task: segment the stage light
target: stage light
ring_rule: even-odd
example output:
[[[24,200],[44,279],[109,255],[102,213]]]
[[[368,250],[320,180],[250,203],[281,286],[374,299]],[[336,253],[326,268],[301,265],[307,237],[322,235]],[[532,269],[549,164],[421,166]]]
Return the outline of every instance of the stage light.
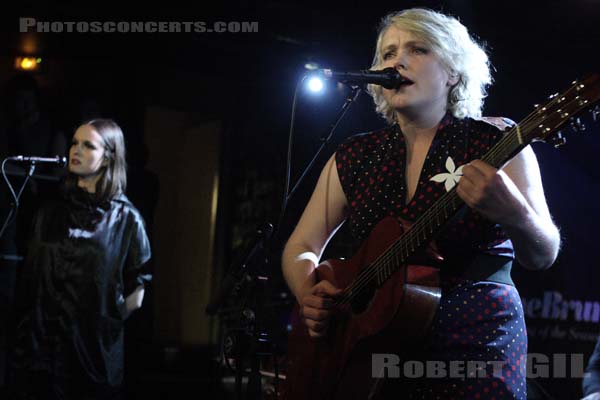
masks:
[[[311,92],[315,93],[319,93],[323,90],[324,84],[322,79],[316,76],[314,76],[309,78],[308,83],[308,88]]]
[[[38,69],[39,65],[40,64],[42,60],[41,58],[29,57],[16,57],[15,62],[15,68],[21,70],[32,71]]]

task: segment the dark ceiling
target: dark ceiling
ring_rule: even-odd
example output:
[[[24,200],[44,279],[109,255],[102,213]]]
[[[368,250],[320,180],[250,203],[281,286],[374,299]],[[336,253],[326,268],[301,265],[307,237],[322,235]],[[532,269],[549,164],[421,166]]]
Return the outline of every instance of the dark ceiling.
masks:
[[[49,33],[37,35],[38,52],[49,57],[100,58],[118,57],[124,54],[143,57],[144,61],[164,65],[179,63],[217,74],[238,71],[266,81],[294,69],[298,63],[310,58],[333,67],[354,69],[369,66],[378,20],[389,11],[412,6],[430,7],[456,15],[479,37],[489,45],[498,74],[508,72],[521,80],[536,80],[539,76],[560,77],[563,73],[573,76],[598,66],[597,55],[600,44],[597,24],[600,19],[600,8],[595,0],[552,1],[480,1],[452,0],[448,1],[368,2],[349,1],[341,5],[323,2],[280,1],[242,1],[208,5],[198,2],[185,6],[165,3],[136,5],[123,2],[117,7],[102,3],[66,2],[39,5],[23,3],[18,11],[3,15],[3,52],[17,53],[22,51],[22,35],[18,34],[18,17],[32,17],[52,21],[139,20],[162,21],[259,21],[259,32],[245,34],[223,33],[97,34],[61,34]]]
[[[0,56],[22,55],[25,41],[33,39],[37,55],[57,64],[68,80],[77,74],[95,79],[115,72],[106,68],[121,66],[131,74],[142,74],[157,82],[176,78],[188,83],[203,82],[217,88],[210,95],[229,102],[233,90],[237,98],[247,96],[247,101],[264,103],[264,110],[274,109],[270,117],[281,116],[281,128],[287,123],[293,89],[307,60],[317,61],[321,66],[349,70],[366,68],[370,65],[378,21],[388,12],[413,6],[428,7],[455,15],[479,38],[486,43],[495,69],[495,84],[490,91],[485,113],[508,115],[517,120],[525,116],[533,104],[542,101],[548,95],[568,86],[572,80],[598,70],[600,8],[596,0],[548,1],[507,0],[503,1],[452,0],[448,1],[425,1],[379,2],[347,1],[342,3],[294,1],[246,1],[181,5],[162,2],[152,5],[147,2],[142,6],[125,2],[120,4],[71,2],[37,4],[23,1],[17,10],[1,14],[3,32],[0,36]],[[258,21],[259,33],[209,33],[101,34],[49,33],[26,35],[19,33],[19,17],[31,17],[48,21],[206,21]],[[194,97],[194,104],[205,104]]]

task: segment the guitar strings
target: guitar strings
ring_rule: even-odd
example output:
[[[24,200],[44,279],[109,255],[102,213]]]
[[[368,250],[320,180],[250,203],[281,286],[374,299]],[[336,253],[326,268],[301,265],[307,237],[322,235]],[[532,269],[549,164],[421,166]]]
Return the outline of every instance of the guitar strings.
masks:
[[[366,280],[370,282],[375,274],[379,274],[383,270],[388,273],[394,269],[399,269],[399,262],[395,265],[391,265],[388,261],[392,258],[397,258],[397,255],[391,254],[392,252],[386,251],[368,267],[361,271],[359,278],[351,285],[353,289],[350,296],[346,296],[346,301],[352,298],[352,294],[357,291],[360,291]],[[518,137],[514,133],[515,128],[511,128],[511,130],[494,146],[490,152],[486,153],[483,159],[492,159],[502,153],[501,150],[511,147],[511,152],[523,145],[518,142]],[[411,240],[405,240],[405,242],[409,242],[414,241],[415,232],[417,237],[417,246],[412,245],[410,247],[412,251],[419,247],[419,237],[422,232],[424,234],[423,243],[429,240],[426,235],[427,225],[431,234],[433,232],[430,224],[424,223],[420,224],[416,223],[414,227],[408,231],[406,236],[412,236]],[[454,201],[459,200],[454,191],[446,193],[451,196],[444,196],[427,211],[424,217],[426,217],[430,214],[434,214],[439,211],[440,207],[444,209],[444,217],[449,218],[445,211],[448,200]],[[536,116],[534,111],[519,125],[527,131],[531,129],[531,122]],[[406,238],[402,237],[401,240],[399,239],[391,245],[389,250],[394,250],[394,247],[403,247],[401,242]],[[561,96],[562,97],[568,95],[571,90],[575,89],[575,85]],[[545,107],[547,108],[553,106],[554,101],[550,101]],[[405,247],[407,257],[412,253],[408,251],[408,243]],[[497,160],[492,162],[492,164],[497,164],[501,161]],[[453,204],[451,210],[454,211],[457,207]],[[426,223],[428,218],[422,218]],[[536,120],[535,125],[539,124]],[[572,104],[572,100],[571,102],[565,104]],[[547,119],[547,115],[543,118]],[[559,98],[554,98],[558,101]],[[440,203],[441,207],[437,205]]]
[[[408,231],[393,243],[378,257],[368,266],[359,272],[357,279],[346,289],[341,297],[334,304],[339,306],[351,301],[358,294],[378,275],[386,272],[388,277],[397,270],[401,268],[406,259],[422,246],[422,244],[427,244],[431,238],[427,237],[427,232],[434,233],[430,219],[437,221],[436,228],[444,224],[453,215],[460,204],[454,204],[456,200],[460,200],[454,187],[452,190],[442,195]],[[515,126],[508,131],[489,152],[484,155],[483,160],[491,161],[492,166],[500,163],[497,157],[506,153],[506,149],[510,149],[510,153],[517,150],[519,146],[525,147],[531,140],[527,133],[527,138],[522,145],[516,133],[517,127]],[[576,90],[578,85],[574,85],[560,96],[556,96],[546,104],[528,115],[519,126],[522,132],[528,132],[540,123],[534,120],[538,119],[540,110],[554,107],[563,98],[569,95],[572,90]],[[446,212],[446,206],[450,203],[450,216]],[[578,99],[574,98],[564,105],[569,105]],[[417,246],[414,246],[414,236],[417,236]],[[420,234],[423,234],[423,243],[420,243]],[[541,121],[544,122],[549,116],[545,115]],[[396,263],[391,263],[392,259],[396,259]],[[443,208],[443,216],[439,211]],[[397,252],[401,250],[399,258]],[[441,215],[442,221],[438,220]]]
[[[432,221],[437,221],[436,227],[442,225],[439,221],[440,217],[440,210],[444,213],[442,219],[453,215],[460,204],[455,204],[461,201],[453,190],[448,196],[445,196],[431,208],[431,212],[427,212],[424,216],[407,234],[409,240],[404,241],[405,245],[400,244],[400,250],[405,250],[402,254],[406,253],[407,258],[410,254],[409,248],[413,251],[421,246],[421,235],[423,238],[423,242],[429,241],[428,232],[433,234]],[[511,153],[524,145],[518,142],[518,137],[514,133],[514,128],[503,137],[492,150],[482,158],[494,165],[498,166],[503,159],[509,158],[505,156],[507,147]],[[379,262],[384,264],[383,268],[378,268],[378,270],[390,271],[389,265],[388,261],[392,258],[390,256],[382,258]],[[526,119],[521,125],[524,129],[529,130],[531,126],[531,122]],[[499,154],[502,156],[502,160],[498,159]],[[451,213],[446,213],[448,208]]]
[[[445,211],[448,200],[454,201],[454,189],[452,191],[444,194],[426,213],[406,234],[407,237],[402,237],[403,240],[398,240],[394,243],[377,259],[368,267],[362,270],[352,286],[351,292],[360,291],[368,281],[371,281],[375,274],[380,274],[382,269],[389,273],[392,271],[405,260],[404,255],[406,252],[406,258],[410,257],[409,244],[412,251],[420,247],[419,236],[428,231],[432,233],[431,223],[424,223],[421,221],[434,219],[438,222],[436,227],[443,224],[439,219],[441,207],[444,211],[444,217],[448,217]],[[401,257],[398,259],[397,252],[399,246],[400,248]],[[417,246],[414,246],[414,236],[417,236]],[[392,258],[396,259],[395,265],[389,262]],[[436,218],[426,218],[432,213]],[[424,236],[423,242],[427,242],[427,236]],[[503,137],[510,137],[510,132]],[[496,145],[502,145],[500,140]],[[403,246],[403,242],[407,243]],[[353,297],[351,296],[346,301]]]
[[[456,192],[453,190],[444,194],[423,216],[413,227],[407,231],[405,235],[390,245],[386,251],[372,263],[367,268],[363,269],[351,287],[350,296],[345,296],[344,303],[353,298],[353,293],[360,292],[377,275],[387,274],[388,276],[395,270],[402,266],[403,262],[420,247],[420,235],[423,234],[423,245],[427,242],[427,231],[432,232],[432,224],[428,220],[433,220],[437,221],[436,228],[444,224],[444,218],[448,218],[446,211],[448,202],[452,204],[457,196],[452,196]],[[443,209],[444,216],[440,222],[440,209]],[[415,246],[415,236],[417,236],[417,245]],[[453,203],[450,209],[454,211]],[[400,257],[397,256],[400,251]],[[501,144],[500,140],[497,145]],[[395,263],[389,261],[396,261]]]
[[[406,235],[391,244],[389,248],[368,267],[362,270],[358,277],[352,285],[349,296],[344,296],[343,302],[345,303],[353,298],[353,294],[361,291],[365,286],[371,282],[375,276],[385,274],[390,275],[395,270],[402,266],[403,262],[421,246],[420,237],[423,233],[423,245],[428,241],[426,233],[433,231],[430,220],[437,221],[436,228],[444,224],[444,218],[448,218],[447,207],[449,202],[451,213],[456,209],[454,203],[457,198],[455,190],[453,190],[444,194],[424,215],[411,229],[406,232]],[[510,141],[501,139],[494,148],[505,148]],[[516,136],[510,132],[503,138],[511,138]],[[440,222],[441,208],[444,212]],[[417,246],[414,245],[416,235]],[[398,251],[402,255],[398,258]],[[389,262],[394,260],[395,258],[395,263]],[[487,154],[493,154],[493,151]]]
[[[388,261],[392,258],[397,258],[397,255],[391,254],[395,247],[403,247],[401,242],[406,238],[401,237],[394,243],[379,257],[371,264],[360,272],[358,278],[350,285],[351,291],[346,291],[341,302],[346,302],[352,298],[356,292],[360,291],[368,281],[372,281],[373,276],[380,273],[382,269],[389,274],[389,272],[400,267],[400,261],[395,265],[389,265]],[[511,146],[513,150],[522,144],[518,143],[513,143],[519,138],[513,133],[516,128],[512,128],[484,157],[484,159],[491,159],[499,155],[504,148]],[[447,197],[453,202],[459,199],[453,191],[447,193],[429,209],[423,217],[426,217],[430,214],[439,213],[439,208],[444,208],[444,217],[448,218],[445,212],[446,210]],[[414,227],[407,232],[406,236],[413,236],[412,240],[417,232],[417,244],[420,233],[426,233],[427,226],[422,227],[419,225],[428,225],[424,223],[420,224],[418,220]],[[524,119],[520,126],[528,132],[531,128],[531,121],[537,117],[534,112]],[[555,102],[569,94],[577,86],[573,86],[559,97],[556,97],[545,105],[546,108],[554,106]],[[408,250],[408,243],[405,247],[407,258],[411,254]],[[452,204],[452,212],[457,207]],[[424,235],[424,242],[429,239]],[[416,246],[411,246],[413,253]],[[428,230],[432,233],[431,224]],[[421,218],[420,220],[425,219],[425,223],[428,218]],[[536,120],[535,125],[539,124]],[[384,263],[383,268],[380,264]],[[499,162],[493,162],[494,165]],[[547,115],[543,118],[547,119]],[[437,205],[440,203],[441,207]],[[418,249],[419,243],[416,247]]]

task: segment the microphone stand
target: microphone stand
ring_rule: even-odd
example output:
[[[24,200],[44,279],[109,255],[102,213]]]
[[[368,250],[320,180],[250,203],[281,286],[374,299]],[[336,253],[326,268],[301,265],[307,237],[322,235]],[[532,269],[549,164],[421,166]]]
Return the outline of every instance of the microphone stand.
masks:
[[[268,285],[269,277],[259,274],[256,267],[257,262],[268,266],[272,254],[273,240],[280,231],[288,202],[297,190],[325,148],[330,142],[337,127],[351,106],[362,92],[362,88],[351,85],[351,93],[345,100],[327,134],[320,137],[321,145],[290,191],[290,177],[295,103],[299,87],[306,77],[305,75],[296,87],[294,98],[288,147],[288,158],[285,191],[279,219],[275,230],[270,223],[263,224],[263,228],[257,230],[252,246],[247,250],[240,266],[233,266],[223,281],[220,288],[206,309],[207,314],[212,315],[219,313],[221,317],[231,311],[223,308],[226,301],[239,297],[240,293],[245,292],[246,297],[241,299],[242,311],[233,306],[233,310],[239,313],[236,329],[231,329],[223,336],[222,355],[227,364],[227,356],[233,356],[236,362],[235,381],[236,400],[262,400],[262,393],[259,356],[275,354],[276,347],[267,333],[262,331],[265,327],[264,321],[265,304],[269,294]],[[248,357],[251,369],[248,379],[245,398],[242,392],[242,384],[246,360]],[[278,368],[275,365],[275,389],[277,398]]]
[[[5,165],[7,161],[10,161],[11,157],[4,159],[1,166],[2,174],[11,193],[13,197],[14,201],[11,206],[10,210],[0,230],[0,237],[1,239],[12,218],[17,213],[19,205],[19,200],[26,185],[35,172],[36,164],[35,162],[31,163],[22,185],[17,194],[15,194],[14,190],[11,185],[6,174],[5,169]]]
[[[346,97],[345,101],[335,118],[334,122],[331,126],[328,135],[320,137],[321,144],[317,151],[296,182],[293,188],[289,192],[290,174],[291,150],[293,141],[292,140],[293,133],[291,131],[290,133],[288,155],[288,166],[286,184],[282,208],[277,228],[281,226],[282,222],[287,206],[287,204],[302,182],[307,174],[312,168],[314,164],[325,148],[330,142],[335,130],[350,107],[362,92],[362,88],[358,86],[351,86],[352,93]]]

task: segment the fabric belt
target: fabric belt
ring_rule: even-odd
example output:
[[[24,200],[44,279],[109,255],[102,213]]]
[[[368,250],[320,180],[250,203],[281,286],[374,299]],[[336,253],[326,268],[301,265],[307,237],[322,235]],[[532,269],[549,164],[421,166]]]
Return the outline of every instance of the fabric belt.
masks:
[[[442,268],[442,274],[445,269],[452,275],[460,277],[467,280],[476,281],[488,281],[515,286],[510,274],[513,262],[512,258],[501,256],[497,256],[486,254],[477,254],[469,265],[460,272],[460,268]]]

